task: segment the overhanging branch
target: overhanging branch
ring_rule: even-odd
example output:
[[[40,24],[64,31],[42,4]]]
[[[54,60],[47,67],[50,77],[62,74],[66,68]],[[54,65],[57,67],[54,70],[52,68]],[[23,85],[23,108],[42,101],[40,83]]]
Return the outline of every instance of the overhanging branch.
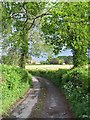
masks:
[[[49,15],[53,15],[48,13],[44,13],[40,15],[39,15],[34,18],[33,19],[33,20],[29,28],[27,29],[30,30],[34,24],[36,19],[41,18],[44,16]]]

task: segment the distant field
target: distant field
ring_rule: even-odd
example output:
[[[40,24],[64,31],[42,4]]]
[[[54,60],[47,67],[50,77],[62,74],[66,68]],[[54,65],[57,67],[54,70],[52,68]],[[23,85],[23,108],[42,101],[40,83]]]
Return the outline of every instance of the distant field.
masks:
[[[43,69],[47,70],[45,69],[50,70],[51,69],[52,70],[65,69],[63,68],[68,69],[69,69],[73,67],[73,65],[26,65],[26,67],[24,68],[32,70],[33,69],[41,69],[45,70]]]

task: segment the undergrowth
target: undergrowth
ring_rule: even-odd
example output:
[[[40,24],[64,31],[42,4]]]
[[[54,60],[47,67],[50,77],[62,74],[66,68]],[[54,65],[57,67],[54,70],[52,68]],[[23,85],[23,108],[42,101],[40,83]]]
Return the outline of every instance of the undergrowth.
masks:
[[[0,111],[0,115],[7,115],[8,112],[6,111],[9,111],[10,107],[18,100],[23,97],[23,96],[30,86],[31,82],[31,76],[26,70],[18,68],[18,67],[3,65],[0,65],[0,68],[2,81],[0,81],[0,106],[1,104],[0,109],[1,107]]]

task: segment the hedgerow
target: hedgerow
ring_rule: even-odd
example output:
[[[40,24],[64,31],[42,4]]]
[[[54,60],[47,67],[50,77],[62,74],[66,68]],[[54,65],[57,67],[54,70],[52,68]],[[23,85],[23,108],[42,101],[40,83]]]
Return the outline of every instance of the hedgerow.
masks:
[[[32,78],[31,76],[26,70],[18,68],[18,67],[3,65],[2,66],[0,65],[1,76],[2,80],[0,83],[0,105],[1,103],[0,115],[5,114],[5,115],[9,112],[7,112],[14,103],[22,97],[23,97],[23,96],[30,86],[31,82],[31,78]]]
[[[68,101],[69,101],[71,108],[71,109],[75,115],[75,117],[79,117],[82,118],[90,116],[90,109],[88,101],[89,103],[89,96],[88,85],[88,81],[89,77],[90,77],[88,73],[88,69],[84,67],[80,68],[77,68],[69,70],[65,69],[55,70],[37,70],[39,69],[30,70],[29,72],[34,75],[44,77],[49,79],[50,80],[61,89],[61,87],[64,92]]]
[[[68,74],[64,74],[62,78],[62,88],[63,88],[69,102],[70,102],[72,111],[74,112],[76,116],[81,118],[84,117],[82,118],[86,117],[90,117],[90,113],[89,100],[89,90],[88,92],[89,88],[88,90],[89,86],[89,77],[88,70],[89,69],[85,68],[81,67],[83,68],[76,68],[71,70],[66,73]]]

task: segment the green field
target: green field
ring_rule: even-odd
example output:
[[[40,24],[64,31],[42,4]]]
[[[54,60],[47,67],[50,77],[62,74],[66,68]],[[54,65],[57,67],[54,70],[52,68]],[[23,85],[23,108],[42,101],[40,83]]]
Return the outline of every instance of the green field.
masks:
[[[73,65],[26,65],[26,69],[32,70],[32,69],[45,70],[52,70],[65,69],[69,69],[73,67]]]

